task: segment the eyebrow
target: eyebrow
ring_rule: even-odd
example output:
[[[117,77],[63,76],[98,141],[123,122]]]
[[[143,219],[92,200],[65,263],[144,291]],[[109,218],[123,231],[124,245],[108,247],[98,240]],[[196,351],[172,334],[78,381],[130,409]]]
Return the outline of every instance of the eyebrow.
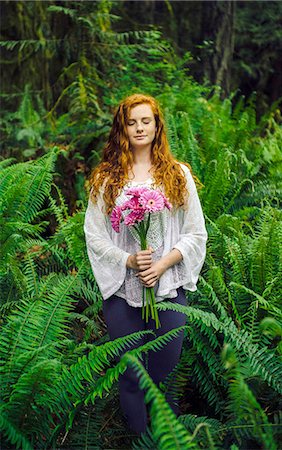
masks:
[[[153,117],[143,117],[140,119],[150,119]],[[133,118],[128,118],[128,120],[136,120]]]

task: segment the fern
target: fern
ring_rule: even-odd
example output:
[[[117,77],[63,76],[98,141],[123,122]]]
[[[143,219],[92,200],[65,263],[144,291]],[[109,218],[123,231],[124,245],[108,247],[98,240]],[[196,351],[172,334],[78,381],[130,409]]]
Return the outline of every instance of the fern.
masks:
[[[41,301],[33,298],[22,300],[18,307],[18,311],[10,316],[9,320],[2,332],[2,346],[1,350],[2,362],[2,372],[4,375],[2,382],[5,387],[6,396],[23,369],[23,364],[27,364],[18,357],[25,351],[32,352],[36,349],[42,349],[47,343],[54,343],[51,347],[46,346],[44,354],[48,358],[58,356],[58,351],[56,342],[59,342],[66,334],[68,327],[66,323],[67,313],[72,305],[71,293],[75,291],[75,284],[76,277],[70,276],[68,277],[58,277],[58,282],[49,294],[43,293],[43,298]]]
[[[96,403],[95,408],[87,407],[82,408],[77,415],[75,423],[72,429],[64,435],[62,439],[58,439],[59,443],[56,448],[72,448],[97,450],[101,450],[101,442],[102,438],[100,430],[102,429],[103,425],[103,405],[101,401],[100,403]]]
[[[179,421],[191,432],[194,434],[198,443],[201,448],[209,448],[210,450],[214,450],[217,448],[223,448],[220,446],[226,433],[222,429],[222,423],[215,419],[211,419],[205,416],[201,417],[191,414],[186,414],[179,417]]]
[[[192,441],[192,437],[178,421],[166,402],[163,395],[155,385],[150,377],[146,372],[144,368],[137,358],[132,355],[127,354],[122,357],[122,360],[129,363],[136,371],[140,380],[140,388],[145,389],[145,402],[149,404],[150,408],[152,424],[152,434],[156,443],[158,448],[163,450],[167,449],[198,448],[197,444]]]
[[[235,356],[230,345],[226,345],[223,350],[222,357],[227,371],[226,376],[229,382],[229,397],[225,409],[230,413],[230,418],[226,425],[239,425],[237,432],[244,436],[254,436],[264,447],[272,450],[276,450],[277,448],[273,438],[273,435],[269,421],[265,413],[255,398],[254,394],[246,383],[241,373]],[[240,428],[240,425],[243,425],[247,423],[252,424],[253,428]],[[234,411],[236,411],[236,415],[234,418]]]
[[[117,402],[116,382],[130,363],[139,374],[141,386],[147,390],[146,402],[151,406],[152,428],[133,444],[133,448],[238,448],[258,446],[274,450],[281,418],[278,409],[277,393],[281,392],[281,314],[280,310],[281,274],[281,215],[280,211],[281,127],[272,112],[257,124],[254,97],[247,104],[242,97],[236,103],[232,96],[222,102],[219,91],[198,85],[187,74],[188,53],[179,59],[158,30],[115,33],[110,24],[118,19],[111,11],[111,3],[104,1],[94,4],[84,2],[65,6],[22,3],[22,16],[30,24],[30,17],[40,18],[46,29],[35,23],[36,40],[20,34],[24,24],[19,20],[20,39],[1,43],[6,52],[19,51],[15,60],[26,62],[21,66],[22,92],[2,95],[6,102],[21,98],[17,111],[5,114],[3,147],[8,159],[0,161],[1,253],[0,279],[1,301],[1,386],[3,391],[0,424],[5,444],[19,448],[113,447],[115,426],[109,426],[104,416],[110,398]],[[82,227],[85,211],[83,185],[84,164],[95,165],[109,129],[113,109],[121,98],[137,89],[157,96],[165,113],[169,142],[175,157],[189,163],[204,185],[201,198],[209,236],[206,261],[196,291],[190,294],[188,308],[162,301],[158,308],[179,311],[188,316],[182,356],[179,363],[159,387],[155,386],[141,363],[150,350],[158,351],[179,333],[175,330],[150,342],[143,341],[151,332],[141,332],[109,342],[101,310],[103,300],[89,264]],[[80,159],[81,169],[74,182],[78,211],[70,215],[60,187],[54,182],[55,166],[60,149],[51,147],[47,140],[61,143],[72,151],[75,146],[74,158]],[[59,69],[54,91],[48,84],[44,85],[44,102],[26,82],[31,72],[40,74],[28,52],[53,52],[56,57],[58,49],[65,55],[64,66]],[[185,414],[176,419],[165,400],[179,400],[189,392],[192,407],[200,396],[201,415]],[[48,15],[69,20],[68,39],[58,39],[48,27]],[[234,354],[221,361],[221,349],[225,344],[234,347]],[[17,161],[35,156],[37,149],[45,156],[23,163]],[[50,217],[56,229],[50,237],[48,228]],[[126,348],[137,344],[120,359]],[[130,438],[122,424],[125,436]]]
[[[34,448],[33,447],[31,443],[17,427],[6,417],[2,407],[0,407],[0,429],[8,441],[15,446],[16,449],[28,450],[32,450]]]
[[[131,350],[132,353],[138,355],[138,356],[144,351],[148,352],[150,350],[157,351],[163,347],[167,343],[172,339],[176,337],[180,330],[186,328],[184,326],[172,330],[158,337],[151,342],[150,341],[142,345],[137,349]],[[109,370],[103,379],[98,380],[98,384],[94,392],[87,396],[85,402],[87,405],[89,401],[93,402],[98,394],[99,395],[102,396],[104,389],[108,390],[112,383],[115,378],[116,380],[120,370],[124,370],[123,360],[121,360],[121,363],[114,368]],[[143,334],[145,331],[153,333],[149,330],[144,330]]]
[[[279,363],[274,354],[264,347],[259,347],[252,343],[252,339],[246,330],[239,331],[232,320],[228,318],[223,322],[219,321],[213,313],[208,313],[192,307],[179,305],[174,304],[170,302],[163,302],[157,306],[161,310],[165,310],[170,309],[184,313],[191,320],[198,323],[201,331],[206,329],[206,327],[213,327],[215,331],[220,331],[225,334],[226,340],[230,340],[235,347],[241,354],[244,358],[248,357],[249,361],[253,368],[253,374],[258,375],[270,385],[274,389],[281,393],[281,380],[280,375],[282,375],[281,370],[279,370]]]

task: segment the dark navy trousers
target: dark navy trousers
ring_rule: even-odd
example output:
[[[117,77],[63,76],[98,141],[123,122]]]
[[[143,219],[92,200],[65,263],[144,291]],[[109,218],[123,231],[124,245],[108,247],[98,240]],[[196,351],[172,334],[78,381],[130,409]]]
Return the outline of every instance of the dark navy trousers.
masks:
[[[155,321],[150,318],[147,324],[142,317],[142,307],[132,307],[122,298],[115,295],[103,301],[103,312],[109,335],[111,340],[130,334],[134,332],[149,329],[153,330],[157,337],[175,328],[185,325],[186,321],[186,315],[182,313],[169,310],[165,311],[158,311],[159,318],[161,325],[159,329],[155,329]],[[148,420],[147,409],[144,400],[144,391],[139,388],[138,376],[132,367],[128,367],[124,373],[119,377],[119,391],[120,405],[128,425],[135,433],[140,434],[146,430]],[[162,382],[173,369],[179,361],[184,337],[184,329],[160,350],[148,352],[148,366],[147,371],[156,385]],[[187,302],[184,289],[181,287],[177,289],[177,297],[166,300],[186,306]],[[156,338],[152,335],[138,340],[137,344],[127,347],[120,356],[129,350],[140,346],[151,340]],[[166,399],[175,414],[179,415],[179,408],[175,401],[167,395]],[[120,357],[115,360],[119,361]]]

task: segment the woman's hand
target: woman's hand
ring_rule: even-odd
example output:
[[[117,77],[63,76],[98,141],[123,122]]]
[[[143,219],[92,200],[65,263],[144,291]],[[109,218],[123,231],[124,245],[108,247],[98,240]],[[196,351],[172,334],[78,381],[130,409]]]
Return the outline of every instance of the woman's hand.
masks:
[[[141,250],[136,253],[137,254],[131,255],[129,256],[127,264],[128,267],[139,271],[143,271],[151,267],[153,261],[152,258],[152,254],[154,251],[151,246],[149,249],[145,250]]]
[[[157,282],[159,279],[167,269],[167,268],[164,263],[160,260],[158,260],[151,265],[151,267],[136,274],[136,277],[138,277],[141,283],[146,287],[154,287]]]
[[[153,287],[168,268],[182,261],[183,257],[181,253],[178,249],[174,248],[167,254],[160,259],[152,263],[150,267],[145,270],[141,270],[140,272],[135,275],[139,277],[140,282],[146,287]]]

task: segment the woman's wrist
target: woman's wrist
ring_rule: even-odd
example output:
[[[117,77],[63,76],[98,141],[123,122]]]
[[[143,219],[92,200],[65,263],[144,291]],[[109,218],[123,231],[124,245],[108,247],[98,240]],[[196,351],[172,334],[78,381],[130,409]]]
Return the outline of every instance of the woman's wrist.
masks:
[[[181,253],[178,249],[174,248],[173,248],[170,253],[160,258],[159,262],[164,271],[176,264],[177,264],[183,260],[183,257]]]
[[[136,263],[136,255],[129,255],[129,256],[126,263],[126,267],[132,269],[136,269],[137,264]]]
[[[132,265],[132,255],[129,255],[126,262],[126,267],[129,268],[133,268],[131,267]]]

